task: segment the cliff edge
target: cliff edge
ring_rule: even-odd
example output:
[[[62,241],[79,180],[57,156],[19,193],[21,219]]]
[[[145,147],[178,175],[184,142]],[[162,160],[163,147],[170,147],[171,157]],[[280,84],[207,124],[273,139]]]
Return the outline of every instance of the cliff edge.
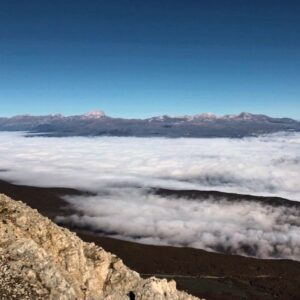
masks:
[[[155,278],[142,279],[139,274],[125,266],[121,259],[94,244],[84,242],[73,233],[68,230],[57,225],[20,201],[15,201],[4,195],[0,194],[0,299],[46,299],[65,300],[74,299],[96,300],[100,299],[115,300],[142,300],[153,299],[192,300],[199,299],[176,289],[176,282],[164,279],[160,280]]]

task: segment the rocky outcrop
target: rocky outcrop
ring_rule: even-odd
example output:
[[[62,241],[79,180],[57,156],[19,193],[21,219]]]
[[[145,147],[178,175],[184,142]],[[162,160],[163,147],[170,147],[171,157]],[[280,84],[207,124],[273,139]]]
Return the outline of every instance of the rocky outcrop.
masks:
[[[81,240],[73,233],[68,230],[58,226],[21,202],[12,200],[4,195],[0,195],[0,299],[53,299],[57,300],[78,299],[94,300],[98,299],[117,300],[140,299],[144,300],[149,299],[179,299],[199,299],[177,290],[175,281],[160,280],[153,277],[145,280],[140,277],[138,273],[127,268],[119,258],[112,254],[93,244],[86,243]]]

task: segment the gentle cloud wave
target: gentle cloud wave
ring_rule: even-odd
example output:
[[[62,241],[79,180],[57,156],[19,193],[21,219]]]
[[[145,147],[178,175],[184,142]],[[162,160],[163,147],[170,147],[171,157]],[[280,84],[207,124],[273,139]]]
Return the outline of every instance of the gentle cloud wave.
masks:
[[[139,192],[141,191],[127,189],[126,191],[119,190],[107,196],[99,196],[67,198],[70,203],[79,210],[80,214],[57,218],[58,222],[71,224],[77,227],[98,231],[110,236],[143,243],[178,246],[185,246],[234,254],[247,255],[263,258],[290,258],[300,260],[300,209],[282,207],[278,207],[245,201],[232,203],[224,199],[220,201],[209,200],[203,201],[166,198]]]

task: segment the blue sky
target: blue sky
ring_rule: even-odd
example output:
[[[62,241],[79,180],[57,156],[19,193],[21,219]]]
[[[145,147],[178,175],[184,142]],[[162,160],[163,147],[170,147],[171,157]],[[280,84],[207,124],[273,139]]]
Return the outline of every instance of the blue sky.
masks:
[[[0,10],[0,115],[62,113],[67,115],[81,113],[98,108],[104,110],[108,115],[126,117],[145,117],[163,114],[177,115],[210,112],[218,114],[237,113],[244,111],[280,116],[287,116],[300,119],[300,1],[237,0],[185,1],[137,1],[133,0],[89,1],[62,1],[2,0]]]

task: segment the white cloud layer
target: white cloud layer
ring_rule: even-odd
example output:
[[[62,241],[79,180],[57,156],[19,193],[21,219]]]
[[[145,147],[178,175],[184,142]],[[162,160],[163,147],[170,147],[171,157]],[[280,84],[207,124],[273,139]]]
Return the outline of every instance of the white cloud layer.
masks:
[[[185,246],[242,255],[248,255],[263,258],[288,258],[300,260],[300,209],[277,207],[250,202],[231,203],[225,200],[219,201],[206,200],[202,201],[166,198],[148,194],[132,189],[118,190],[108,196],[76,197],[66,199],[81,212],[68,217],[59,217],[57,221],[104,233],[110,236],[143,243],[178,246]]]
[[[162,187],[176,189],[214,190],[246,194],[279,196],[300,201],[300,133],[279,134],[255,138],[233,139],[183,139],[103,137],[95,138],[74,137],[70,138],[47,138],[41,137],[25,138],[19,133],[0,133],[0,169],[7,172],[0,172],[0,177],[20,183],[39,186],[60,186],[77,188],[97,192],[98,196],[83,198],[74,197],[68,200],[85,214],[81,217],[73,216],[71,220],[81,226],[89,226],[96,230],[112,234],[121,238],[137,240],[147,243],[183,245],[206,249],[222,249],[232,253],[253,254],[259,257],[282,257],[300,259],[300,241],[299,209],[294,208],[272,207],[249,202],[230,204],[224,200],[220,202],[165,198],[146,194],[144,190],[136,187]]]

